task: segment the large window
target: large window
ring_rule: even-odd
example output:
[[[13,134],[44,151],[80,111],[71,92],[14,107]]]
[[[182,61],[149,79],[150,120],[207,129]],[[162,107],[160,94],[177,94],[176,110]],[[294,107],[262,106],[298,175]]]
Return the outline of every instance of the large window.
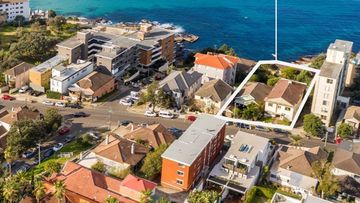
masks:
[[[327,83],[329,84],[333,84],[333,80],[331,79],[327,79]]]
[[[184,174],[184,172],[179,170],[177,170],[177,174],[180,176],[183,176]]]
[[[177,179],[176,182],[178,185],[183,185],[183,181],[179,179]]]

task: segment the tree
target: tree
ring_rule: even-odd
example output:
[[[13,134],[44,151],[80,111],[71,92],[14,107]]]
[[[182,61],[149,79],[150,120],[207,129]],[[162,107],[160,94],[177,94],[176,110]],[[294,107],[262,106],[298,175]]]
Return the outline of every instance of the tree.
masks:
[[[284,78],[293,80],[294,79],[295,79],[298,72],[297,69],[296,69],[292,67],[287,67],[282,69],[281,70],[281,76]]]
[[[237,56],[237,54],[236,54],[234,49],[228,46],[227,44],[223,44],[218,50],[216,50],[217,53],[221,53],[231,56]]]
[[[8,146],[8,148],[7,146],[4,152],[4,157],[9,167],[9,172],[11,176],[12,173],[12,164],[14,160],[18,157],[18,155],[12,146]]]
[[[255,103],[250,103],[252,104],[247,105],[245,109],[244,108],[241,114],[241,116],[243,119],[252,120],[257,120],[261,118],[263,113],[263,108],[259,105]]]
[[[16,201],[19,197],[20,196],[19,187],[19,183],[15,182],[11,177],[7,179],[6,178],[5,185],[3,187],[3,193],[4,199],[11,203]]]
[[[343,139],[353,135],[354,131],[353,127],[346,123],[342,123],[339,127],[338,130],[338,134],[342,139],[343,137]]]
[[[48,173],[51,174],[55,173],[59,173],[61,169],[62,165],[58,162],[54,160],[49,160],[51,161],[46,162],[44,166],[44,170]]]
[[[161,107],[166,108],[170,108],[174,107],[175,101],[174,97],[170,94],[166,93],[162,88],[158,90],[156,94],[157,96],[157,100],[158,100],[157,102]]]
[[[24,16],[20,15],[18,15],[14,18],[13,23],[14,25],[19,27],[24,25],[25,21],[26,20]]]
[[[272,87],[281,79],[278,77],[272,77],[267,80],[267,85],[271,87]]]
[[[146,190],[142,192],[142,195],[140,199],[140,203],[151,203],[152,201],[151,197],[152,193],[152,191],[150,190]]]
[[[297,147],[303,146],[304,142],[303,144],[303,140],[301,136],[297,135],[293,135],[291,136],[290,137],[291,141],[290,145]]]
[[[54,195],[58,201],[60,203],[61,201],[64,197],[66,190],[66,186],[63,181],[58,181],[60,180],[56,181],[54,185],[55,189]]]
[[[106,198],[105,203],[119,203],[119,201],[115,198],[111,196],[110,196]]]
[[[45,196],[46,192],[45,191],[45,187],[42,181],[37,181],[35,184],[35,188],[33,192],[36,199],[38,203],[39,203],[41,199]]]
[[[320,54],[314,58],[313,58],[311,62],[310,67],[317,69],[320,69],[324,62],[326,58],[326,55],[322,53]]]
[[[202,191],[195,190],[195,191],[190,192],[189,196],[188,197],[188,202],[191,203],[199,203],[197,202],[206,203],[212,203],[216,201],[220,198],[220,194],[218,192],[210,190]]]
[[[62,16],[55,16],[54,18],[50,18],[48,21],[48,25],[54,28],[54,29],[59,31],[60,29],[61,31],[62,26],[66,24],[66,19]]]
[[[162,144],[154,151],[147,154],[144,160],[144,162],[140,169],[140,173],[141,173],[143,177],[151,180],[155,179],[161,172],[161,168],[162,164],[161,155],[167,148],[167,145],[163,144]]]
[[[312,163],[313,176],[319,181],[319,184],[317,188],[317,192],[320,193],[322,198],[328,197],[334,195],[340,188],[339,183],[335,176],[331,173],[332,168],[331,163],[326,161],[327,160],[320,160]]]
[[[324,125],[320,118],[317,116],[313,114],[307,114],[306,116],[305,114],[303,121],[303,125],[304,131],[308,133],[313,136],[319,137],[323,134],[325,129],[324,129],[323,125]]]
[[[55,15],[57,15],[55,11],[50,9],[49,11],[48,9],[48,18],[53,18],[57,16]]]
[[[157,203],[169,203],[171,202],[167,199],[163,197],[162,197],[155,202]]]
[[[311,75],[309,74],[311,73],[305,70],[303,70],[296,76],[296,80],[300,82],[307,83],[305,84],[310,84],[310,83],[312,79]]]
[[[62,122],[62,116],[57,109],[53,108],[49,108],[45,111],[44,116],[44,121],[46,125],[47,132],[53,132],[57,131],[60,126],[61,126]]]

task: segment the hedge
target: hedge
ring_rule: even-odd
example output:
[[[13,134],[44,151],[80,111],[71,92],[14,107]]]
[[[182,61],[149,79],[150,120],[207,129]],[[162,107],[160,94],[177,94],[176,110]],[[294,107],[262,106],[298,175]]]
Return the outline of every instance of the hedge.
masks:
[[[61,94],[57,92],[52,91],[48,91],[46,92],[47,98],[54,99],[61,99]]]

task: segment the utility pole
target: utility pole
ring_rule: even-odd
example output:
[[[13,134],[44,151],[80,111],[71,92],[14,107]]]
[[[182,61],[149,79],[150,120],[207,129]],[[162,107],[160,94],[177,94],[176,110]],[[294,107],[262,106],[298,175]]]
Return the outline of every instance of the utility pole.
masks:
[[[40,165],[41,161],[41,143],[40,142],[36,145],[38,145],[38,165]]]

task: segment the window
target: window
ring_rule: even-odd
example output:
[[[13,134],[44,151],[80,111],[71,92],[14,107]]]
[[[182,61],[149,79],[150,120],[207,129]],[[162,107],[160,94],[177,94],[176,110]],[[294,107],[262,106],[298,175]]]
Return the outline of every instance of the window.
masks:
[[[324,120],[328,119],[327,118],[327,116],[321,115],[321,119]]]
[[[271,107],[274,105],[272,103],[268,103],[268,106]]]
[[[324,100],[323,100],[322,104],[325,106],[329,105],[328,104],[328,101]]]
[[[184,172],[182,171],[177,170],[177,174],[180,176],[183,176],[184,174]]]
[[[329,84],[333,84],[333,80],[331,79],[327,79],[327,83]]]
[[[289,107],[285,107],[286,112],[287,111],[290,111],[292,109]]]
[[[327,108],[323,107],[321,108],[321,112],[326,113],[328,112]]]
[[[178,179],[177,178],[176,183],[179,185],[183,185],[183,181]]]
[[[185,168],[185,165],[180,163],[178,163],[178,166],[182,168]]]

